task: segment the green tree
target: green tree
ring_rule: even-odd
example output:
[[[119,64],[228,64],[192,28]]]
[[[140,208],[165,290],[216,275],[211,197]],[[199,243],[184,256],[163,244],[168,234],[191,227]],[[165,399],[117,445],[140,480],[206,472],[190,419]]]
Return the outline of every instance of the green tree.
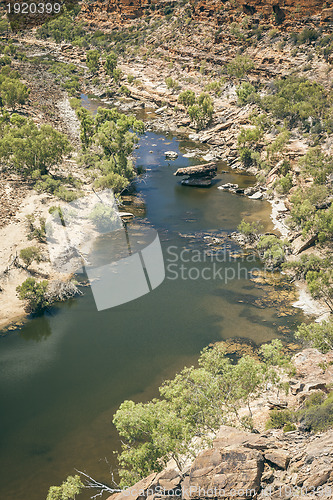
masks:
[[[195,103],[196,99],[195,93],[193,91],[189,90],[184,90],[186,91],[181,92],[178,97],[178,101],[179,103],[184,105],[187,108]]]
[[[89,113],[87,109],[83,108],[82,106],[78,106],[76,111],[78,118],[80,122],[80,137],[83,149],[86,149],[90,144],[92,140],[94,132],[94,120],[90,113]]]
[[[299,165],[301,166],[303,175],[310,175],[313,177],[315,184],[325,184],[327,176],[333,172],[333,160],[332,156],[327,156],[322,153],[320,147],[315,147],[309,149],[305,156],[299,160]]]
[[[243,219],[242,219],[241,223],[238,225],[237,230],[244,235],[249,238],[250,242],[252,242],[252,243],[258,239],[260,232],[261,234],[264,228],[260,221],[255,221],[251,223],[247,222]]]
[[[27,268],[31,265],[33,261],[40,262],[41,258],[41,253],[38,247],[34,246],[31,246],[21,250],[19,255],[25,264],[26,268]]]
[[[196,127],[199,131],[208,125],[212,119],[213,114],[214,110],[213,102],[210,96],[206,93],[201,93],[197,99],[196,98],[196,103],[188,107],[188,113],[192,121],[196,122]]]
[[[295,334],[296,338],[301,339],[309,343],[313,347],[319,350],[323,353],[327,353],[329,351],[333,349],[333,324],[331,320],[329,321],[324,321],[320,323],[316,323],[306,324],[304,323],[299,326]]]
[[[132,484],[153,471],[160,471],[171,457],[175,460],[180,470],[182,470],[187,457],[195,456],[198,448],[209,441],[208,434],[214,435],[222,424],[232,423],[247,428],[252,428],[250,400],[261,391],[268,382],[277,380],[277,376],[273,369],[273,364],[281,359],[280,344],[266,349],[267,363],[245,355],[235,363],[226,356],[222,344],[217,344],[203,350],[199,359],[199,367],[185,368],[172,379],[165,382],[160,388],[160,398],[145,404],[124,401],[114,416],[113,421],[123,441],[123,451],[119,455],[121,484]],[[241,418],[239,411],[246,404],[250,414]]]
[[[326,269],[328,270],[312,271],[307,272],[306,280],[311,294],[315,299],[320,299],[324,301],[329,308],[332,313],[333,311],[333,269]]]
[[[119,68],[115,68],[112,73],[113,78],[115,82],[115,83],[119,83],[120,80],[122,76],[122,72]]]
[[[115,53],[113,52],[111,52],[106,56],[105,65],[104,65],[106,73],[111,76],[113,75],[113,71],[116,69],[117,65],[117,57]]]
[[[3,103],[14,111],[18,105],[23,105],[28,98],[30,91],[26,86],[18,80],[14,79],[7,78],[0,84],[0,93]]]
[[[63,155],[69,153],[71,149],[69,141],[66,135],[56,130],[50,124],[43,124],[40,128],[31,120],[16,114],[13,114],[10,119],[10,123],[5,126],[0,137],[0,158],[22,173],[32,174],[33,171],[37,171],[42,175],[48,173],[49,169],[62,161]]]
[[[95,49],[87,51],[87,55],[86,62],[87,66],[91,73],[96,74],[99,68],[99,62],[100,56],[99,51]]]
[[[277,236],[273,235],[262,235],[259,240],[257,244],[257,248],[261,257],[265,262],[266,266],[271,269],[280,267],[285,260],[286,252],[290,245],[287,240],[280,240]]]
[[[84,486],[79,475],[73,476],[68,476],[66,480],[62,484],[61,486],[51,486],[48,493],[46,500],[75,500],[77,495],[81,492]]]
[[[242,78],[249,72],[254,68],[254,64],[252,60],[247,56],[245,56],[237,55],[231,62],[227,64],[227,71],[229,75],[235,77],[239,79]]]
[[[33,278],[28,278],[19,286],[16,289],[19,299],[27,302],[25,308],[28,313],[38,313],[42,312],[45,308],[49,306],[49,302],[47,296],[48,281],[46,280],[38,282]]]

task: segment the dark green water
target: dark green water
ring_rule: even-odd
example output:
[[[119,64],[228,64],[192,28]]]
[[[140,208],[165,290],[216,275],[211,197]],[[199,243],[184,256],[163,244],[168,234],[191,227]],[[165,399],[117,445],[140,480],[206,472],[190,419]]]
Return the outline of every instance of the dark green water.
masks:
[[[211,342],[234,337],[248,338],[259,344],[278,336],[282,328],[292,328],[303,318],[300,312],[280,317],[279,309],[273,305],[262,308],[257,303],[268,291],[243,276],[226,283],[218,279],[167,279],[173,276],[167,270],[167,277],[162,285],[149,294],[129,303],[98,313],[89,288],[85,288],[83,297],[57,307],[50,313],[29,322],[20,330],[0,339],[0,447],[0,498],[8,500],[44,500],[50,485],[59,484],[77,468],[86,471],[100,480],[110,482],[109,470],[114,462],[113,450],[118,449],[119,441],[111,423],[113,413],[124,399],[146,400],[156,395],[158,385],[185,365],[195,362],[201,349]],[[232,232],[246,214],[254,220],[261,219],[267,229],[271,229],[269,203],[255,201],[218,190],[218,183],[236,182],[242,186],[250,185],[255,180],[248,176],[238,176],[232,172],[219,175],[216,184],[209,189],[182,187],[173,175],[176,168],[196,163],[181,156],[186,150],[199,145],[148,132],[140,141],[140,148],[136,150],[137,164],[145,166],[149,170],[135,185],[146,206],[145,222],[158,229],[167,266],[169,257],[168,246],[177,247],[178,254],[183,248],[190,248],[192,252],[210,250],[203,236]],[[174,162],[164,161],[165,150],[178,150],[180,157]],[[243,262],[243,268],[260,267],[258,262]],[[201,262],[193,265],[200,270],[213,264]],[[236,252],[237,246],[228,241],[229,249]],[[228,266],[236,270],[238,262],[233,260]],[[133,224],[142,224],[138,218]],[[183,265],[194,267],[191,262]],[[91,497],[85,493],[83,499]]]

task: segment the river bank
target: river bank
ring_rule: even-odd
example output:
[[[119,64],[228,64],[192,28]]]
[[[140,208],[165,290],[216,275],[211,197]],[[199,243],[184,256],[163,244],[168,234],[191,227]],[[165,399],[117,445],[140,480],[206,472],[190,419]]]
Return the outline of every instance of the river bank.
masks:
[[[221,96],[215,99],[216,113],[212,126],[202,132],[194,131],[184,110],[178,107],[176,97],[161,81],[160,67],[152,67],[146,64],[129,64],[124,62],[120,67],[124,74],[134,74],[141,82],[140,86],[128,85],[132,98],[125,98],[120,94],[111,100],[102,96],[101,103],[108,105],[114,102],[120,111],[127,113],[140,110],[149,110],[145,115],[147,131],[153,130],[197,141],[196,147],[186,152],[185,156],[195,158],[200,162],[224,160],[240,176],[247,173],[256,174],[257,170],[253,168],[244,169],[238,160],[237,137],[242,127],[249,123],[249,117],[252,111],[251,105],[240,108],[237,104],[234,84],[225,88]],[[33,212],[37,220],[41,217],[47,217],[49,208],[59,202],[49,195],[35,193],[28,184],[22,186],[15,177],[9,176],[8,182],[4,181],[6,196],[2,197],[1,214],[6,214],[6,203],[11,206],[12,213],[4,219],[5,226],[0,229],[2,233],[2,241],[6,241],[0,253],[0,267],[5,269],[22,248],[26,247],[31,240],[27,229],[26,216]],[[79,124],[74,111],[70,106],[67,94],[56,85],[42,67],[35,71],[35,67],[19,64],[18,68],[31,88],[30,105],[25,107],[24,112],[36,118],[35,108],[38,102],[45,110],[49,107],[46,117],[61,130],[68,133],[75,145],[79,143]],[[0,321],[0,327],[3,328],[25,316],[22,302],[16,297],[16,288],[29,274],[25,269],[18,268],[1,283],[3,302]],[[256,193],[261,193],[260,199],[268,199],[272,206],[271,216],[274,226],[282,235],[294,240],[293,236],[285,222],[289,212],[280,196],[274,191],[267,195],[267,191],[276,177],[268,175],[269,184],[257,184],[247,195],[256,197]],[[53,43],[38,40],[28,37],[24,42],[29,46],[30,56],[34,57],[50,53],[59,60],[78,64],[78,51],[71,46],[64,49]],[[296,302],[296,307],[300,307],[308,314],[321,318],[328,315],[322,305],[313,300],[306,291],[305,286],[297,283],[302,297]],[[73,153],[72,158],[67,159],[62,167],[63,172],[70,172],[83,180],[84,174],[77,164],[77,153]],[[41,278],[56,278],[50,265],[45,261],[41,264],[36,264],[32,267]],[[304,144],[292,144],[291,154],[293,157],[304,153]],[[103,95],[97,88],[86,80],[84,88],[85,92]],[[12,188],[11,183],[15,184],[15,213],[11,197]],[[202,88],[203,82],[198,82],[190,88],[197,92]],[[103,72],[100,76],[105,86],[109,83]],[[48,85],[39,85],[41,80]],[[84,188],[89,190],[89,184]]]

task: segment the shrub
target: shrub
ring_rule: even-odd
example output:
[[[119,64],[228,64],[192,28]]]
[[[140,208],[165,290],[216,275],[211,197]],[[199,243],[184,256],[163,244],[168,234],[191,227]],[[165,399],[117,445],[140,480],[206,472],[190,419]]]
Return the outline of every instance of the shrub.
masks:
[[[238,224],[237,230],[241,233],[250,238],[251,241],[255,240],[263,229],[263,227],[259,221],[252,222],[252,223],[247,222],[243,219],[239,225]]]
[[[21,250],[19,255],[20,257],[23,261],[25,263],[26,269],[31,265],[33,261],[40,262],[41,258],[41,253],[38,247],[34,246],[31,246]]]
[[[315,119],[320,119],[325,116],[328,106],[328,96],[323,86],[315,82],[311,82],[305,78],[287,77],[286,79],[280,80],[275,80],[274,85],[273,94],[263,97],[260,102],[262,107],[267,111],[272,113],[276,118],[285,119],[290,127],[295,126],[300,123],[308,130],[312,127],[309,118]]]
[[[327,353],[329,351],[333,349],[333,325],[332,321],[324,321],[321,323],[301,324],[298,328],[295,334],[295,338],[301,339],[309,343],[313,347],[319,350],[323,353]]]
[[[167,88],[173,91],[177,90],[179,87],[179,82],[178,82],[171,77],[167,77],[165,80],[165,82],[167,86]]]
[[[131,94],[131,90],[130,92],[129,88],[124,85],[123,84],[120,88],[120,92],[124,94],[125,96],[129,97]]]
[[[297,428],[295,424],[288,422],[283,428],[283,432],[285,433],[293,431],[295,431]]]
[[[234,60],[227,64],[227,71],[229,75],[238,78],[242,78],[249,72],[254,68],[254,64],[252,60],[247,56],[243,56],[239,55],[234,58]]]
[[[323,184],[326,182],[327,176],[333,172],[333,160],[332,156],[327,156],[322,153],[320,147],[315,147],[309,149],[306,154],[299,160],[299,164],[301,167],[303,175],[305,174],[310,175],[313,177],[315,183],[319,184]]]
[[[320,34],[317,30],[311,29],[305,27],[299,34],[297,38],[299,43],[309,43],[319,38]]]
[[[94,49],[87,52],[87,57],[86,62],[88,69],[92,72],[90,73],[95,73],[98,71],[99,67],[99,63],[100,55],[98,50],[97,50]]]
[[[112,75],[117,66],[117,57],[115,53],[114,52],[110,52],[106,57],[105,64],[104,63],[105,70],[108,75]]]
[[[273,269],[281,266],[285,259],[285,254],[287,249],[290,245],[289,242],[281,240],[274,235],[262,235],[259,240],[257,245],[261,258],[264,260],[267,267]]]
[[[113,80],[114,78],[115,83],[118,83],[122,77],[122,71],[119,69],[117,68],[113,70],[112,74]]]
[[[280,179],[275,182],[274,187],[275,187],[277,192],[283,194],[285,194],[289,192],[293,185],[292,176],[290,173],[285,176],[281,177]]]
[[[182,92],[181,92],[178,97],[178,101],[179,103],[184,105],[187,108],[195,103],[196,97],[194,92],[190,90],[186,90]]]
[[[199,131],[209,124],[212,118],[214,110],[213,102],[210,96],[205,93],[201,93],[197,99],[195,104],[189,106],[188,111],[190,117],[192,121],[196,122],[196,127]]]
[[[244,105],[250,102],[254,102],[255,101],[257,96],[257,92],[254,86],[247,82],[245,82],[236,88],[236,92],[238,99],[238,104],[240,105]]]
[[[30,240],[34,238],[41,242],[45,242],[45,223],[46,221],[44,217],[40,217],[39,220],[39,227],[35,222],[35,218],[34,214],[30,214],[26,216],[26,217],[28,224],[28,231],[29,229],[28,239]]]
[[[266,429],[282,429],[284,426],[292,424],[297,421],[297,418],[296,413],[290,410],[271,410],[269,415],[270,415],[269,419],[266,423]]]
[[[307,431],[318,432],[324,432],[333,427],[333,391],[327,397],[322,393],[315,393],[308,398],[305,402],[305,408],[299,411],[298,417],[299,416],[302,429]]]
[[[38,282],[33,278],[28,278],[21,285],[16,288],[18,295],[19,299],[26,301],[25,310],[29,313],[38,313],[42,312],[45,308],[49,306],[47,295],[48,281],[46,280]]]

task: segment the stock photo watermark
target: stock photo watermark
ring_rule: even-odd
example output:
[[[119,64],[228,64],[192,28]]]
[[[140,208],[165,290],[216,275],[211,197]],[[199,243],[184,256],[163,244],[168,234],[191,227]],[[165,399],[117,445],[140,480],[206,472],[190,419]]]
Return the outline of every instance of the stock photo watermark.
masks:
[[[193,281],[200,280],[211,281],[209,280],[219,281],[225,285],[234,280],[251,279],[263,270],[255,266],[257,259],[255,254],[233,256],[229,251],[225,243],[217,252],[210,252],[198,250],[193,250],[171,246],[167,247],[165,254],[166,274],[166,279],[173,280],[188,280]]]
[[[270,270],[258,268],[258,258],[254,253],[246,254],[232,254],[226,244],[221,245],[216,251],[189,249],[172,245],[165,248],[163,252],[157,231],[147,226],[134,223],[129,224],[127,217],[132,214],[120,212],[112,190],[106,190],[99,193],[94,193],[57,208],[50,216],[46,223],[46,232],[50,261],[59,273],[70,274],[86,272],[98,312],[129,302],[147,294],[162,284],[164,280],[203,281],[217,281],[225,285],[235,280],[249,280]]]

